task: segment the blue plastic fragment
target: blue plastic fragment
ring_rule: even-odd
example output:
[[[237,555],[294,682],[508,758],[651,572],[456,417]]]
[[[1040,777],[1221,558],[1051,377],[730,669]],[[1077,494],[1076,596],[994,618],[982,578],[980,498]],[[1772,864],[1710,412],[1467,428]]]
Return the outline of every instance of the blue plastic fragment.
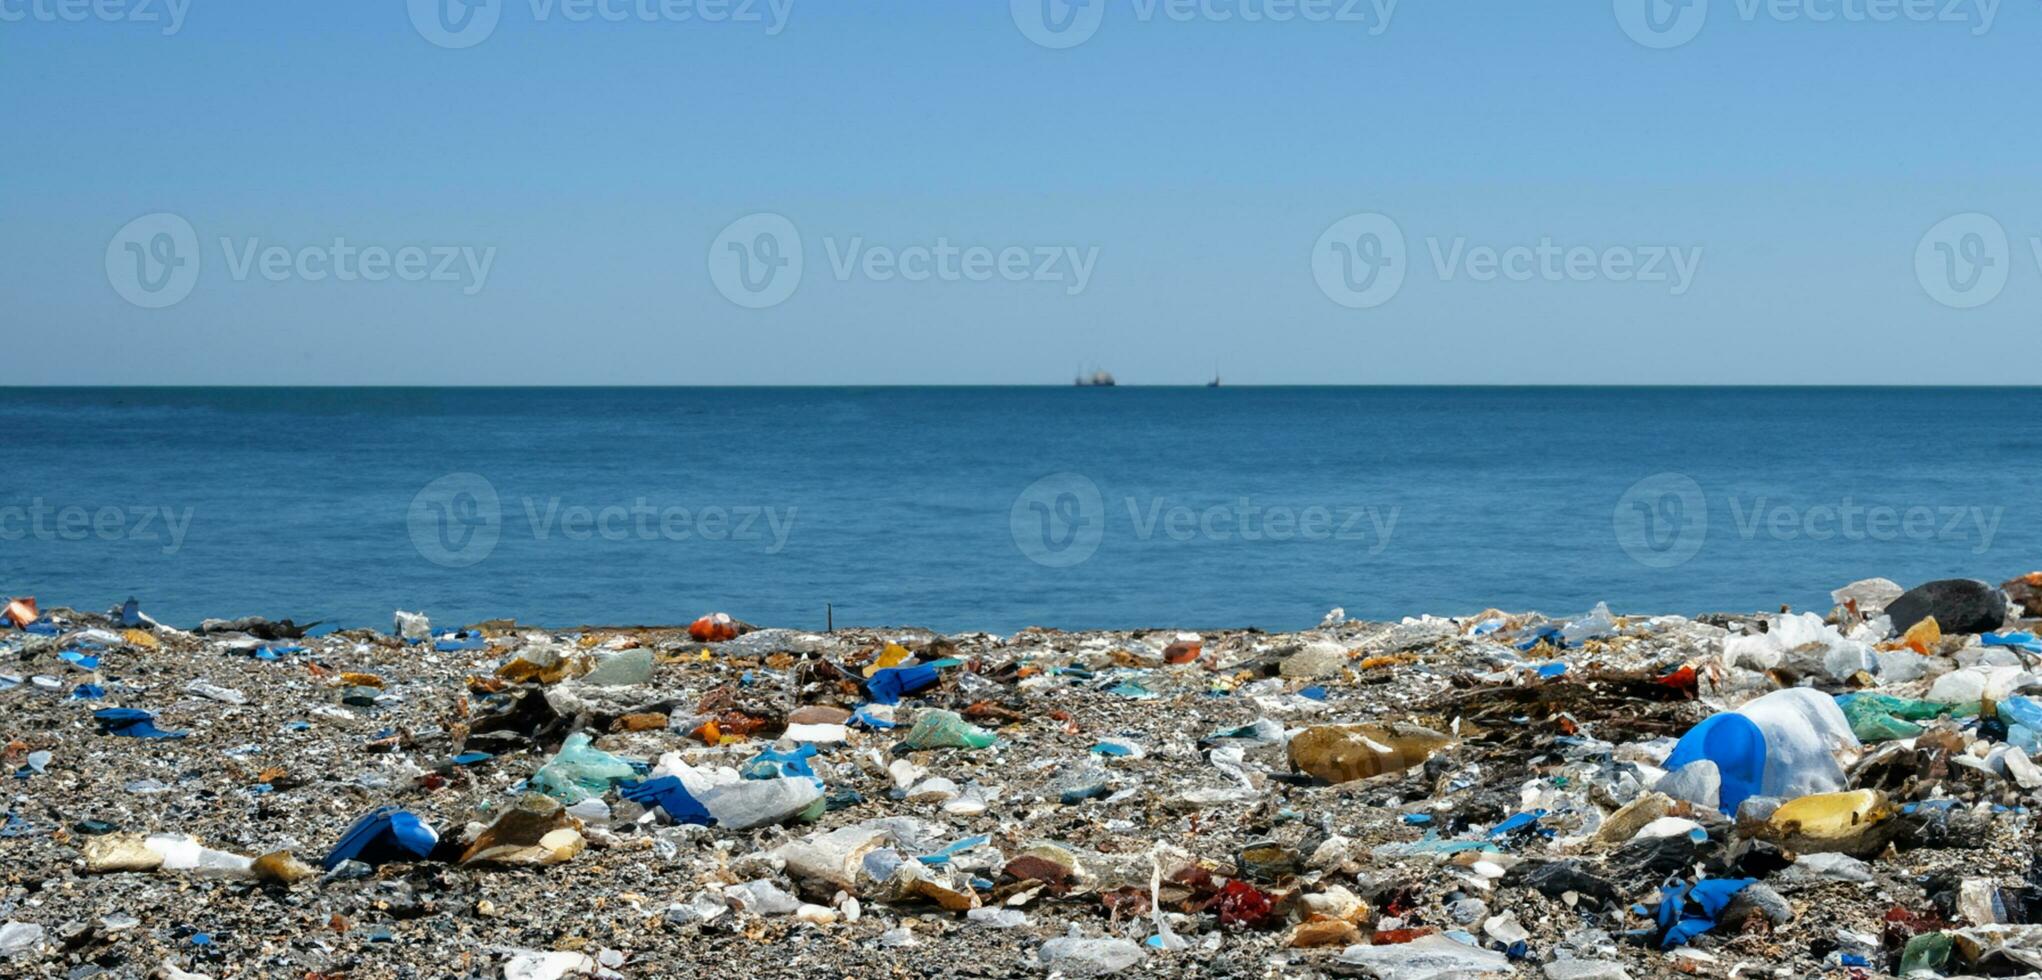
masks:
[[[1402,822],[1407,825],[1414,826],[1422,826],[1432,824],[1434,817],[1429,814],[1407,814],[1402,817]]]
[[[1312,700],[1322,702],[1328,699],[1328,690],[1323,686],[1315,685],[1303,689],[1298,692],[1299,696]]]
[[[1543,679],[1550,679],[1560,677],[1568,671],[1568,664],[1558,661],[1539,665],[1536,669],[1537,675]]]
[[[2042,655],[2042,639],[2038,639],[2034,633],[2023,631],[2002,633],[1987,633],[1980,636],[1981,643],[1986,646],[1999,646],[2013,648],[2034,655]]]
[[[897,727],[897,722],[873,710],[875,706],[871,704],[860,705],[853,713],[849,722],[878,730],[890,729]]]
[[[93,684],[80,684],[71,691],[69,697],[75,700],[97,700],[103,698],[106,693],[104,686]]]
[[[104,733],[117,736],[158,739],[181,739],[187,736],[185,732],[167,732],[156,727],[153,723],[153,715],[146,711],[124,708],[97,709],[93,714],[94,719]]]
[[[650,780],[619,783],[619,793],[625,799],[647,807],[656,806],[665,812],[674,822],[709,826],[716,822],[704,806],[689,793],[677,776],[663,776]]]
[[[922,664],[908,667],[899,667],[880,670],[867,679],[866,688],[873,701],[882,704],[896,704],[906,695],[934,685],[939,679],[939,670],[934,664]]]
[[[491,753],[475,751],[460,753],[452,759],[453,764],[464,766],[476,764],[494,758]]]
[[[1736,896],[1755,883],[1756,879],[1715,878],[1699,881],[1692,885],[1676,882],[1664,886],[1656,917],[1662,931],[1660,949],[1668,949],[1682,945],[1713,928],[1722,912]],[[1688,908],[1690,903],[1700,908],[1697,912]]]
[[[486,640],[479,632],[467,631],[456,631],[442,634],[434,644],[434,649],[438,652],[454,652],[482,650],[486,645]]]
[[[1538,823],[1549,811],[1541,809],[1519,813],[1507,818],[1490,831],[1489,838],[1494,839],[1526,831],[1539,832]]]
[[[1134,753],[1134,748],[1126,744],[1113,742],[1100,742],[1091,746],[1089,752],[1114,757],[1131,757]]]
[[[959,840],[930,855],[919,856],[917,860],[925,865],[938,866],[948,864],[955,855],[972,848],[984,845],[990,841],[990,835],[977,835]]]
[[[740,767],[740,774],[747,779],[770,779],[795,776],[801,776],[820,781],[808,761],[818,753],[813,743],[805,743],[790,751],[780,751],[768,747]]]
[[[323,867],[329,871],[348,860],[359,861],[373,866],[394,861],[423,859],[429,856],[438,842],[438,834],[418,816],[393,806],[384,806],[371,811],[357,820],[323,860]]]
[[[97,670],[100,665],[100,657],[79,653],[75,651],[63,651],[58,654],[59,659],[71,664],[83,670]]]
[[[1671,772],[1693,762],[1706,759],[1716,764],[1721,777],[1719,807],[1725,814],[1733,814],[1744,800],[1758,793],[1765,767],[1767,748],[1764,734],[1755,723],[1742,714],[1724,713],[1704,719],[1681,737],[1665,763],[1666,770]]]
[[[119,625],[129,628],[138,627],[142,625],[138,602],[134,597],[129,597],[121,608],[118,620]]]
[[[1518,651],[1530,651],[1543,642],[1557,648],[1565,648],[1566,644],[1562,636],[1562,627],[1555,624],[1546,624],[1534,629],[1530,635],[1516,644]]]

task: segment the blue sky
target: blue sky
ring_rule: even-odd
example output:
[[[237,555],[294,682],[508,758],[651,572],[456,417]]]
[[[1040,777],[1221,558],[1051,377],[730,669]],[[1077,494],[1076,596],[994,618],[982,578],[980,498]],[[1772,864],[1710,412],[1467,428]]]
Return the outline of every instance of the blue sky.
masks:
[[[1715,0],[1689,11],[1692,40],[1655,50],[1625,32],[1621,0],[1539,4],[1440,0],[1307,4],[1288,23],[1243,18],[1300,8],[1283,0],[1096,0],[1097,30],[1066,49],[1037,44],[1023,28],[1043,2],[821,2],[495,0],[493,30],[435,45],[402,0],[314,5],[212,0],[107,0],[111,21],[56,0],[0,0],[0,91],[6,92],[11,180],[0,198],[0,328],[7,384],[591,384],[1064,383],[1079,365],[1109,367],[1127,383],[1200,383],[1216,368],[1238,383],[2022,383],[2042,293],[2042,187],[2033,178],[2042,132],[2028,103],[2042,7],[2031,0]],[[1339,261],[1389,246],[1397,287],[1347,295],[1369,270]],[[386,250],[380,282],[337,273],[363,249]],[[749,293],[758,273],[798,252],[800,278]],[[1351,236],[1353,215],[1382,215],[1403,242]],[[194,252],[188,282],[156,262]]]

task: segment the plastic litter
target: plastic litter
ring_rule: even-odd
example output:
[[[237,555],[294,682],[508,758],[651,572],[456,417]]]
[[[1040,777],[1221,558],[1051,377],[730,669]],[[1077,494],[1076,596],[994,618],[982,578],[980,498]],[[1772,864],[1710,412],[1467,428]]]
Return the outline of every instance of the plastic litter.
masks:
[[[137,709],[107,708],[93,712],[94,721],[104,733],[117,736],[150,739],[183,739],[188,733],[164,731],[153,724],[154,714]]]
[[[931,710],[922,712],[901,743],[906,748],[913,750],[944,748],[978,749],[992,746],[997,740],[996,736],[966,722],[955,712],[944,710]]]
[[[385,806],[371,811],[357,820],[322,861],[322,867],[330,872],[346,861],[358,861],[372,866],[394,861],[420,860],[430,855],[438,842],[438,834],[418,816],[400,808]]]
[[[630,763],[615,755],[593,748],[591,738],[585,733],[576,733],[567,737],[558,753],[533,775],[530,781],[532,788],[565,803],[572,804],[591,797],[600,797],[618,783],[638,776],[639,772]]]

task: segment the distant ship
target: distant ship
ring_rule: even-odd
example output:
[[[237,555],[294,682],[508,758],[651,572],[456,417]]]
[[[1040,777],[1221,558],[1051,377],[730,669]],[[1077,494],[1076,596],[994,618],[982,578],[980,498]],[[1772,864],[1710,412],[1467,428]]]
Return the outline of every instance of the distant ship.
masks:
[[[1096,370],[1088,376],[1081,372],[1076,378],[1074,384],[1078,387],[1114,387],[1117,383],[1112,374],[1104,370]]]
[[[1206,386],[1209,388],[1218,388],[1222,386],[1221,378],[1217,371],[1216,371],[1211,381]]]

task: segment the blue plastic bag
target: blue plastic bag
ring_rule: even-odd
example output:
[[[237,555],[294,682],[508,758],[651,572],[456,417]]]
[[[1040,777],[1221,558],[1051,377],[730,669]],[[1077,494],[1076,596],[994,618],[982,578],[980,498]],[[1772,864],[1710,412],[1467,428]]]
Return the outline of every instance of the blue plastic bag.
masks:
[[[1766,739],[1756,723],[1742,715],[1725,712],[1703,720],[1682,736],[1667,759],[1665,768],[1670,772],[1696,761],[1706,759],[1715,763],[1720,774],[1719,810],[1732,815],[1744,800],[1757,794],[1761,785],[1766,761]]]
[[[372,811],[357,820],[323,860],[323,867],[329,871],[348,860],[360,861],[374,866],[390,862],[428,858],[439,841],[437,833],[417,815],[390,805]]]
[[[907,667],[888,668],[877,672],[866,681],[866,688],[873,701],[882,704],[898,704],[904,695],[921,690],[936,684],[939,679],[939,670],[933,663]]]
[[[92,716],[104,733],[116,736],[157,739],[181,739],[187,737],[185,732],[167,732],[153,725],[153,715],[145,710],[123,708],[108,708],[95,711]]]

